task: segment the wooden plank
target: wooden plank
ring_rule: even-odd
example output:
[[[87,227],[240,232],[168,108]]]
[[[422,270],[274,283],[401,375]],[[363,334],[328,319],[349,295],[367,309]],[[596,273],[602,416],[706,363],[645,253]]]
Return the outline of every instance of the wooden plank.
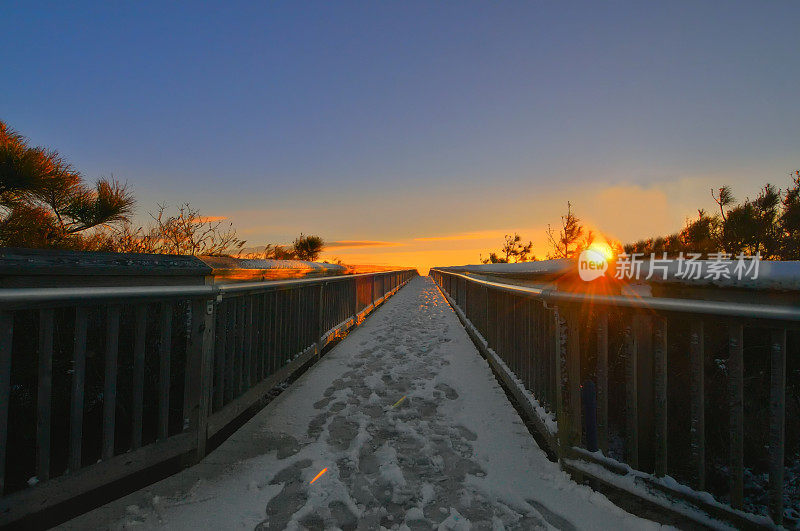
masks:
[[[598,309],[597,317],[595,321],[597,341],[597,415],[598,441],[599,447],[604,454],[608,455],[608,336],[608,312],[604,309]]]
[[[158,396],[159,406],[158,429],[158,437],[161,441],[168,437],[169,425],[170,385],[171,373],[171,353],[173,305],[170,301],[161,303],[160,318],[159,368],[159,387]]]
[[[299,357],[282,367],[236,399],[225,405],[223,409],[210,416],[208,420],[208,438],[212,437],[240,415],[259,401],[268,392],[277,385],[289,377],[307,362],[315,357],[315,351],[314,347],[309,347]]]
[[[580,325],[580,312],[576,309],[567,312],[567,348],[566,352],[567,388],[569,403],[568,409],[570,418],[569,423],[570,431],[569,436],[570,446],[580,445],[582,436],[581,380]]]
[[[580,448],[571,448],[570,457],[562,462],[562,467],[570,474],[576,473],[585,478],[591,478],[591,486],[602,493],[610,494],[615,493],[635,501],[635,507],[640,510],[649,505],[646,515],[651,519],[656,515],[665,516],[672,527],[691,529],[704,529],[709,527],[709,517],[727,525],[722,528],[731,527],[737,529],[773,529],[766,518],[752,519],[752,515],[735,510],[712,499],[702,493],[695,493],[682,488],[676,488],[650,475],[637,476],[633,482],[615,481],[613,474],[597,472],[603,468],[619,476],[624,476],[627,470]],[[643,489],[664,493],[668,496],[642,498],[641,493]],[[699,510],[694,514],[685,510],[692,506]],[[591,463],[591,467],[584,464]]]
[[[226,327],[228,323],[227,316],[228,304],[226,300],[216,305],[217,316],[216,317],[216,322],[218,329],[215,335],[215,373],[213,389],[213,410],[217,411],[222,408],[224,403],[225,383],[226,355],[226,342],[228,335]]]
[[[132,432],[132,449],[136,449],[142,446],[142,434],[143,412],[145,355],[146,340],[147,306],[144,304],[137,304],[135,308],[134,343],[133,385]]]
[[[653,319],[651,315],[636,312],[634,316],[634,332],[637,337],[636,341],[637,365],[637,384],[638,396],[637,400],[638,420],[638,446],[637,469],[650,473],[654,473],[654,383],[653,379],[654,371],[653,344]]]
[[[783,500],[785,437],[786,381],[786,354],[787,336],[786,329],[771,329],[770,378],[770,417],[769,440],[769,481],[770,515],[777,526],[783,522]]]
[[[275,322],[274,320],[275,334],[273,368],[272,372],[278,371],[283,364],[285,333],[285,304],[286,290],[276,291],[275,312]]]
[[[72,385],[70,405],[70,434],[68,466],[71,473],[80,469],[82,464],[82,433],[84,410],[86,353],[87,325],[88,310],[82,306],[77,306],[75,312]]]
[[[275,372],[275,368],[277,329],[276,325],[277,321],[276,317],[277,305],[277,291],[274,291],[269,294],[269,302],[267,319],[268,341],[267,357],[265,361],[266,365],[266,370],[267,376]]]
[[[730,323],[729,328],[728,392],[730,417],[729,426],[730,456],[730,494],[731,506],[737,509],[741,509],[743,505],[743,433],[744,429],[743,416],[743,326],[738,323]]]
[[[190,384],[188,396],[189,406],[189,431],[194,433],[196,437],[196,449],[193,462],[197,462],[205,456],[207,437],[207,423],[211,399],[210,392],[213,371],[214,325],[215,314],[213,310],[213,300],[197,299],[192,301],[192,312],[191,335],[187,356],[187,366]]]
[[[8,416],[10,396],[11,372],[13,333],[14,320],[13,313],[0,310],[0,496],[5,492],[5,469],[8,432]]]
[[[253,296],[247,296],[242,299],[245,305],[243,331],[244,336],[243,343],[242,372],[242,387],[240,393],[252,387],[251,372],[252,364],[253,328]]]
[[[116,403],[117,393],[117,368],[120,308],[116,305],[111,305],[107,307],[106,328],[106,334],[104,380],[102,455],[102,459],[110,459],[114,454],[115,430]]]
[[[234,361],[235,365],[234,376],[235,380],[233,397],[239,396],[243,389],[243,377],[244,343],[244,338],[245,318],[246,314],[245,309],[245,302],[244,297],[237,297],[233,299],[236,305],[236,340],[234,354]]]
[[[267,292],[263,295],[262,306],[262,312],[261,316],[262,324],[262,337],[261,341],[262,343],[260,367],[260,374],[259,381],[265,379],[269,373],[269,364],[268,366],[270,343],[270,315],[271,293]]]
[[[555,395],[556,401],[555,405],[557,414],[559,447],[560,455],[570,446],[569,441],[571,430],[570,425],[570,418],[568,408],[568,396],[565,392],[564,387],[562,383],[567,374],[566,360],[567,356],[567,325],[561,308],[555,308],[553,312],[553,320],[554,354],[555,368],[554,372],[555,380],[558,385]]]
[[[50,478],[50,456],[51,422],[53,334],[54,330],[54,309],[40,309],[39,316],[38,369],[37,416],[37,477],[41,482]]]
[[[323,282],[319,284],[318,291],[317,326],[315,334],[316,336],[317,345],[316,349],[318,358],[321,354],[323,345],[323,339],[325,316],[324,295],[325,283]],[[375,293],[374,289],[375,285],[375,276],[373,273],[372,278],[372,286],[373,290],[372,295],[372,300],[373,308],[375,305]]]
[[[237,312],[236,299],[223,299],[226,309],[226,320],[227,324],[225,328],[226,339],[225,342],[225,358],[226,362],[225,369],[225,384],[223,401],[223,405],[233,399],[236,394],[234,389],[235,383],[236,328],[236,316]]]
[[[638,404],[637,372],[638,352],[637,337],[633,329],[633,323],[629,321],[624,330],[625,370],[625,397],[626,433],[626,456],[627,464],[634,468],[638,468],[639,443]]]
[[[167,461],[188,451],[193,447],[194,440],[188,432],[171,437],[165,441],[140,448],[91,465],[70,474],[66,474],[38,484],[34,487],[22,490],[0,498],[0,527],[12,524],[27,515],[41,511],[65,502],[143,470]]]
[[[291,340],[289,346],[287,363],[299,352],[299,336],[298,332],[300,303],[299,294],[299,289],[295,288],[295,289],[290,290],[290,306],[289,313],[290,335]],[[354,320],[357,320],[357,303],[354,307],[356,310],[353,316]],[[357,290],[354,289],[355,299],[357,302]],[[353,282],[355,286],[358,279],[354,278]]]
[[[667,350],[667,323],[664,317],[654,317],[653,360],[654,371],[653,375],[654,405],[654,472],[657,477],[664,477],[667,473],[668,423],[667,400],[667,374],[668,369]]]
[[[257,381],[263,380],[266,376],[265,366],[267,342],[266,336],[267,330],[267,324],[266,317],[268,309],[268,296],[266,292],[261,295],[259,300],[258,327],[259,331],[258,340],[258,354],[256,367]]]
[[[519,368],[518,341],[517,321],[518,317],[517,298],[509,293],[507,300],[508,307],[507,330],[507,362],[513,373],[518,379],[520,374]],[[466,280],[462,279],[464,283],[466,288]]]
[[[524,327],[525,331],[524,344],[524,358],[526,362],[525,379],[527,387],[531,392],[534,392],[535,360],[534,335],[533,308],[534,301],[531,299],[525,299],[523,302],[525,310],[525,316]]]
[[[532,327],[532,358],[533,384],[535,388],[534,395],[538,402],[545,408],[546,401],[544,394],[544,357],[543,344],[542,340],[544,333],[540,302],[531,299]]]
[[[488,334],[489,312],[489,292],[488,287],[482,285],[483,291],[483,302],[482,306],[483,310],[483,317],[481,321],[481,333],[483,338],[488,341]]]
[[[690,403],[691,426],[690,445],[694,474],[694,488],[699,491],[705,490],[705,430],[704,361],[705,357],[704,350],[704,328],[703,321],[699,319],[692,319],[690,326]]]

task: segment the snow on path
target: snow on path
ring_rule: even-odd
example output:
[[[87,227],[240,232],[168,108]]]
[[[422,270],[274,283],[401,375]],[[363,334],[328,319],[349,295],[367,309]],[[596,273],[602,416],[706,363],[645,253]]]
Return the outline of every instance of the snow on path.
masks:
[[[375,313],[201,464],[117,502],[117,513],[109,509],[71,522],[72,526],[97,525],[105,518],[104,526],[181,529],[490,529],[636,529],[660,527],[654,523],[628,514],[591,489],[572,482],[535,443],[443,297],[428,277],[413,280]],[[325,467],[327,471],[311,485],[310,481]]]

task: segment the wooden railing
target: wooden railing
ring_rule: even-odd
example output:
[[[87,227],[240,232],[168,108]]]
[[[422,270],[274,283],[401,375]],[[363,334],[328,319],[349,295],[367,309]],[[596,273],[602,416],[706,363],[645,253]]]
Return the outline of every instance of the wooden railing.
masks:
[[[636,482],[688,501],[708,513],[739,526],[770,526],[783,521],[785,453],[786,445],[787,355],[793,368],[800,362],[800,298],[786,304],[771,304],[578,293],[513,284],[434,268],[430,273],[496,370],[505,374],[507,384],[522,390],[519,400],[528,409],[544,445],[571,471],[591,477],[597,465],[618,472],[635,471]],[[769,476],[766,505],[772,520],[745,513],[744,470]]]
[[[325,345],[356,324],[417,273],[411,269],[334,277],[228,284],[61,287],[0,289],[0,525],[19,523],[31,514],[67,504],[70,500],[167,461],[179,459],[187,466],[204,457],[208,442],[261,400],[265,394],[301,367],[319,357]]]

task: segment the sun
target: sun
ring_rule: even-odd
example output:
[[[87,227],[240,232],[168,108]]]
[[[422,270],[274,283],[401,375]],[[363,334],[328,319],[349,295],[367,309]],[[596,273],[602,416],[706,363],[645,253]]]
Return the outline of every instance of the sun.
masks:
[[[603,241],[596,241],[589,245],[588,249],[599,253],[603,255],[606,260],[612,260],[615,255],[614,251],[608,243]]]

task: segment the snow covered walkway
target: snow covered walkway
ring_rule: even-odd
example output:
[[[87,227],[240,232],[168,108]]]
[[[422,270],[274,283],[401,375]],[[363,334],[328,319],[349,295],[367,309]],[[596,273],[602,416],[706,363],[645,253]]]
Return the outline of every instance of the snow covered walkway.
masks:
[[[199,465],[70,522],[65,527],[121,527],[187,529],[453,529],[639,529],[659,526],[622,511],[600,494],[574,483],[539,449],[439,291],[429,278],[419,277],[410,282],[327,355]],[[328,469],[312,485],[311,480],[323,469]]]

